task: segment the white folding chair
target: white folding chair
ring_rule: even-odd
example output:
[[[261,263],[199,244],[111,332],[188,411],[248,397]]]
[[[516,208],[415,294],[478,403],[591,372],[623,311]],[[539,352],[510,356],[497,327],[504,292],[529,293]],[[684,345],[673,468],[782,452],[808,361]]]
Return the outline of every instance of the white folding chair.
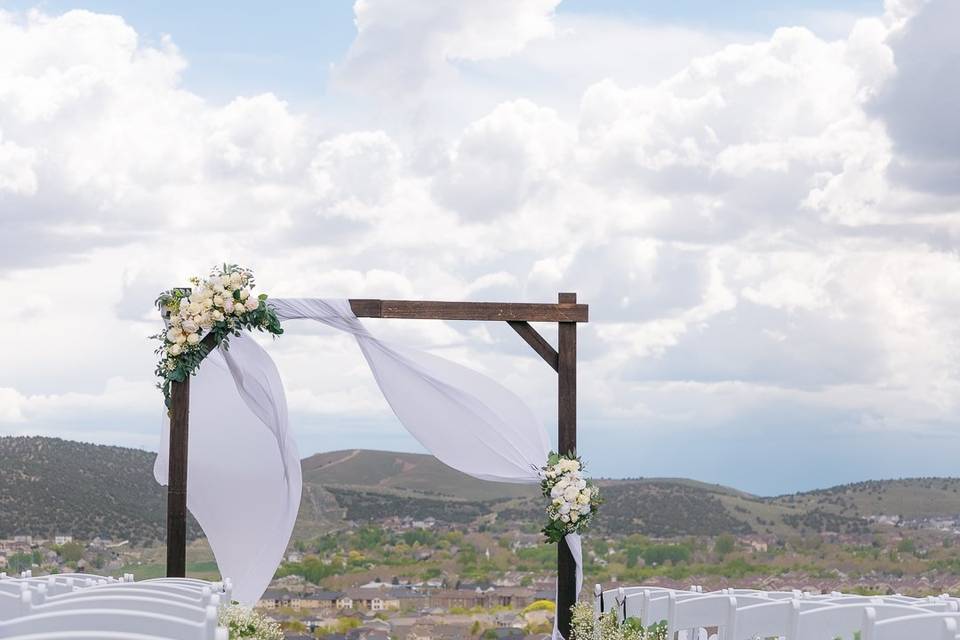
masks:
[[[126,611],[155,614],[173,617],[200,623],[206,619],[206,607],[198,602],[190,604],[163,598],[79,592],[75,597],[52,599],[43,604],[31,605],[24,615],[36,615],[66,611],[81,611],[94,609],[99,610]],[[210,606],[218,607],[219,602],[218,597],[214,596]]]
[[[63,611],[26,616],[0,623],[0,639],[18,635],[59,632],[104,632],[137,633],[163,637],[172,640],[214,640],[217,626],[217,610],[208,606],[204,619],[199,622],[150,613],[94,609],[88,609],[80,611]]]
[[[29,590],[29,585],[18,580],[5,580],[0,582],[0,593],[14,595],[18,595],[25,590]]]
[[[879,619],[873,607],[866,607],[864,613],[864,630],[861,640],[956,640],[960,626],[960,620],[956,613],[941,614],[933,613],[894,617],[885,619]]]
[[[209,589],[214,593],[220,593],[225,594],[225,598],[221,599],[227,604],[231,603],[233,585],[230,579],[226,578],[222,581],[217,581],[213,582],[192,578],[173,578],[165,577],[146,580],[135,584],[147,584],[151,585],[156,584],[172,585],[180,587],[198,589],[196,590]]]
[[[823,638],[852,638],[855,633],[862,632],[864,623],[864,612],[868,607],[874,610],[876,619],[880,620],[897,617],[916,615],[918,610],[913,606],[877,602],[869,605],[863,603],[849,604],[836,604],[832,606],[816,608],[804,611],[795,611],[792,627],[792,633],[787,635],[793,640],[823,640]]]
[[[209,601],[213,593],[209,586],[198,589],[164,582],[134,582],[132,583],[121,583],[100,585],[83,590],[85,592],[109,592],[115,590],[138,590],[144,593],[162,593]]]
[[[615,612],[619,620],[623,620],[625,614],[624,607],[626,597],[647,591],[649,592],[666,593],[674,591],[673,589],[653,587],[635,586],[637,587],[622,587],[601,592],[599,601],[597,605],[602,613],[613,611]]]
[[[727,636],[729,640],[741,640],[745,638],[765,638],[787,636],[790,632],[795,609],[797,612],[822,607],[837,606],[832,604],[809,600],[773,600],[741,606],[738,598],[738,606],[734,614],[730,631]]]
[[[643,592],[627,596],[624,607],[627,617],[637,617],[647,626],[668,620],[671,598],[680,601],[703,597],[701,593],[682,591],[672,591],[665,593],[655,593]]]
[[[194,607],[201,607],[212,606],[215,597],[222,607],[224,601],[217,594],[195,593],[173,593],[161,590],[140,589],[128,584],[129,588],[115,587],[108,589],[81,589],[68,593],[50,597],[42,601],[35,597],[34,602],[38,604],[59,602],[77,599],[83,599],[95,597],[108,597],[125,596],[143,598],[160,599],[165,601],[179,603]]]
[[[737,605],[737,598],[729,595],[706,595],[698,593],[699,597],[683,599],[679,599],[676,594],[669,594],[668,599],[667,630],[667,638],[673,638],[678,631],[693,631],[692,637],[700,637],[700,630],[704,630],[708,627],[716,627],[726,630],[730,628]]]
[[[0,592],[0,622],[17,618],[25,614],[29,609],[31,601],[31,595],[28,589],[25,588],[17,593]]]
[[[135,633],[113,632],[87,632],[67,631],[11,636],[6,640],[171,640],[165,637]],[[221,627],[215,631],[214,640],[228,640],[228,629]]]

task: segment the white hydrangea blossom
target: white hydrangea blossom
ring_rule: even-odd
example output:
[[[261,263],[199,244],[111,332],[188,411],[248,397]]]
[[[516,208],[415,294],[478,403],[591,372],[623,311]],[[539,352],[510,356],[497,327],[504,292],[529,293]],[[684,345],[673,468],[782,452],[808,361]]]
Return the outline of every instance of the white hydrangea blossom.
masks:
[[[544,532],[551,541],[555,541],[567,533],[577,532],[584,528],[601,502],[598,488],[590,484],[583,476],[583,466],[581,461],[576,457],[551,454],[548,464],[540,469],[541,485],[544,495],[551,500],[546,511],[550,521],[544,528]]]

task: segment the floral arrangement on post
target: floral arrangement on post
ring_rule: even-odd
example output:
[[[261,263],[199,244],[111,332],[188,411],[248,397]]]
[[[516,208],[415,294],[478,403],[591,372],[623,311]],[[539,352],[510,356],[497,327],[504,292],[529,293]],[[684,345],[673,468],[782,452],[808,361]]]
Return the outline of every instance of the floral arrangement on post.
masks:
[[[548,520],[542,531],[549,542],[559,542],[566,534],[579,533],[588,526],[602,502],[599,489],[583,476],[584,467],[581,459],[574,454],[560,454],[551,451],[546,465],[540,471],[542,494],[551,501],[546,509]]]
[[[230,335],[239,335],[242,329],[255,329],[279,335],[284,332],[274,310],[267,304],[267,295],[252,296],[251,290],[256,286],[252,271],[235,265],[225,264],[212,270],[208,278],[201,280],[198,276],[190,279],[193,289],[172,289],[161,293],[156,302],[157,307],[169,318],[167,331],[150,337],[162,341],[156,352],[160,356],[155,373],[160,379],[158,386],[163,392],[168,408],[170,400],[170,384],[175,381],[183,381],[195,373],[203,359],[211,350],[221,345],[227,348]]]
[[[263,640],[283,640],[284,636],[282,629],[278,624],[249,608],[233,604],[220,611],[219,618],[219,624],[227,628],[230,640],[244,639]]]
[[[646,628],[638,618],[630,617],[622,622],[618,621],[616,614],[611,611],[601,614],[598,619],[592,605],[586,602],[577,602],[571,609],[572,616],[571,623],[571,640],[666,640],[667,634],[667,627],[664,621]]]

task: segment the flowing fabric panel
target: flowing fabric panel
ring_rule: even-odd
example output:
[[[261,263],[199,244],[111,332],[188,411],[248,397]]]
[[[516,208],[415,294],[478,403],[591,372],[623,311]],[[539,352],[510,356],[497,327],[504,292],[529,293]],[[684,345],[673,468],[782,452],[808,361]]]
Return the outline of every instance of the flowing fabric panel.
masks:
[[[480,479],[516,483],[540,483],[537,471],[546,461],[550,448],[547,432],[528,407],[518,396],[490,378],[458,364],[422,351],[391,345],[374,338],[354,315],[347,300],[295,299],[274,299],[271,303],[280,319],[312,319],[354,335],[384,396],[404,427],[431,453],[447,465]]]
[[[248,334],[230,339],[229,350],[217,349],[210,353],[191,382],[187,506],[206,534],[222,575],[234,582],[234,598],[244,604],[253,605],[266,589],[282,559],[298,513],[302,485],[299,455],[294,441],[288,432],[287,407],[281,379],[271,358]],[[164,418],[161,448],[155,464],[154,475],[160,484],[167,485],[169,424]]]

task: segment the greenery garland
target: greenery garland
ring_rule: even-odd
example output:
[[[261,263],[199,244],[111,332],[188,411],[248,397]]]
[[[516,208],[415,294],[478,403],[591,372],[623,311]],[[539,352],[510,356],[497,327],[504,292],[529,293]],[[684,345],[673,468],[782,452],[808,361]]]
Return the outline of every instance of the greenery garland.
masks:
[[[168,319],[168,328],[163,332],[150,337],[162,342],[155,352],[159,357],[155,372],[160,380],[157,385],[163,392],[166,404],[169,409],[171,382],[182,381],[195,374],[204,358],[210,351],[219,346],[228,348],[230,335],[239,336],[243,329],[266,331],[276,336],[284,332],[273,308],[267,302],[267,293],[254,297],[251,291],[256,285],[253,272],[237,265],[225,264],[213,269],[208,278],[201,280],[198,276],[190,279],[193,289],[176,288],[161,293],[155,303]]]
[[[542,531],[549,542],[558,543],[566,534],[579,533],[586,529],[602,503],[599,488],[583,476],[584,466],[581,459],[574,454],[559,454],[551,451],[546,465],[539,470],[542,494],[551,501],[546,508],[548,520]]]

